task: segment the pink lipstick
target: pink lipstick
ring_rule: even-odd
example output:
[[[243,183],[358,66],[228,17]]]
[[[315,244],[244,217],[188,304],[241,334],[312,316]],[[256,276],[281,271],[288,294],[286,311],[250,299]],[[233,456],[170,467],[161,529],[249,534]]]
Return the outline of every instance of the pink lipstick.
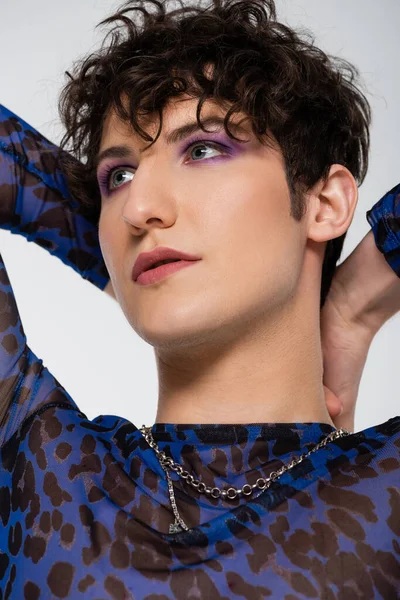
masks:
[[[141,285],[148,285],[156,283],[161,280],[167,276],[172,274],[183,268],[196,264],[199,261],[195,261],[177,260],[179,261],[164,264],[152,269],[144,271],[139,275],[135,282]]]

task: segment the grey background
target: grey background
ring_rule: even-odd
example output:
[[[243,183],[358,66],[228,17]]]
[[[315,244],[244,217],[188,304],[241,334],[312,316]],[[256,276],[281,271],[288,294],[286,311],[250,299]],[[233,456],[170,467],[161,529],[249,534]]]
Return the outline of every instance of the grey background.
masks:
[[[0,246],[15,293],[30,347],[64,386],[90,419],[102,413],[127,417],[138,426],[154,423],[158,388],[153,349],[131,330],[117,303],[78,276],[40,248],[20,237],[0,230]],[[364,214],[385,192],[400,181],[399,147],[400,113],[399,107],[400,3],[396,0],[334,0],[328,3],[317,0],[277,0],[279,18],[292,26],[310,29],[315,34],[316,44],[329,53],[348,59],[359,68],[373,109],[369,174],[360,189],[359,202],[344,247],[342,261],[348,256],[370,228]],[[94,31],[96,24],[111,13],[121,3],[104,0],[21,0],[12,2],[0,0],[1,45],[0,60],[0,102],[15,112],[56,143],[61,139],[61,130],[57,113],[57,98],[64,79],[64,72],[78,58],[96,48],[103,35],[101,30]],[[400,335],[400,321],[397,314],[379,331],[372,344],[361,383],[356,414],[356,431],[387,420],[400,413],[397,374],[399,358],[397,346]]]

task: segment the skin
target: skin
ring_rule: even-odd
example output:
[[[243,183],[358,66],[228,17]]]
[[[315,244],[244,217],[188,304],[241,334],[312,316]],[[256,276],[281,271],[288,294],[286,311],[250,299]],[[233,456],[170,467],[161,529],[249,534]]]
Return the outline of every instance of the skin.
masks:
[[[164,110],[162,135],[151,148],[138,154],[147,144],[110,111],[104,124],[100,152],[112,146],[127,145],[131,151],[127,158],[112,161],[113,167],[118,167],[111,180],[115,190],[108,196],[103,187],[99,233],[100,243],[115,295],[130,325],[141,338],[153,346],[158,370],[159,392],[156,422],[194,423],[319,422],[333,424],[327,406],[324,386],[319,307],[322,264],[326,242],[343,234],[351,224],[358,199],[357,185],[351,173],[342,165],[332,165],[327,180],[319,182],[308,192],[307,214],[298,223],[290,214],[290,199],[282,155],[277,144],[272,148],[264,146],[254,137],[248,123],[245,145],[230,140],[223,131],[208,134],[200,131],[191,136],[214,142],[221,141],[237,153],[229,154],[223,147],[199,144],[183,152],[184,141],[168,147],[165,137],[169,130],[195,119],[197,99],[184,97],[171,101]],[[178,249],[200,257],[200,261],[151,286],[142,287],[131,280],[131,271],[137,256],[160,245]],[[202,119],[212,114],[223,116],[227,111],[208,100],[202,109]],[[99,164],[98,175],[101,180],[108,158]],[[146,128],[154,136],[159,122]],[[241,121],[244,115],[237,115],[234,120]]]
[[[382,326],[400,310],[400,281],[398,275],[387,262],[384,255],[377,247],[372,229],[370,230],[346,259],[336,270],[326,302],[321,314],[321,334],[324,362],[324,383],[333,393],[328,408],[336,426],[354,431],[355,411],[359,387],[371,344],[375,336]],[[331,413],[341,407],[343,412],[335,418]]]

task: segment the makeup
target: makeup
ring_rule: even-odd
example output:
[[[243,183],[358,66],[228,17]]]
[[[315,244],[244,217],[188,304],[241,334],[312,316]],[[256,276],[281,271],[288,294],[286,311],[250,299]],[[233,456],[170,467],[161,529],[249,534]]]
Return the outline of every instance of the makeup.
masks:
[[[156,283],[160,281],[166,277],[186,267],[197,264],[200,261],[189,261],[181,260],[177,262],[168,263],[152,269],[142,272],[137,279],[135,283],[144,286],[150,285]]]
[[[121,159],[107,159],[98,167],[97,177],[100,190],[102,195],[108,197],[125,185],[123,178],[125,173],[126,182],[131,181],[137,167],[131,165],[121,164]],[[178,150],[178,155],[184,155],[185,159],[189,152],[199,148],[205,149],[209,148],[220,153],[220,156],[215,156],[207,157],[207,155],[199,156],[197,160],[192,159],[190,162],[184,159],[184,164],[193,164],[197,162],[203,163],[205,159],[214,163],[219,160],[224,160],[228,157],[239,152],[220,140],[224,135],[215,135],[216,140],[205,139],[198,137],[194,137],[186,141],[184,145]],[[115,187],[111,187],[112,179],[120,171],[122,178],[121,184]],[[128,173],[132,176],[129,177]]]

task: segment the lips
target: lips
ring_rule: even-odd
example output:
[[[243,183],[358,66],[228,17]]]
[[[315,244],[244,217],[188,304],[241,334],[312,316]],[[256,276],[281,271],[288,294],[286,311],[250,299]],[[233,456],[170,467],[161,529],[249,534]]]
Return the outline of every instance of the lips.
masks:
[[[164,264],[166,264],[174,262],[178,262],[182,259],[167,259],[169,260],[160,261],[154,264],[147,269],[144,270],[147,270],[145,271],[154,269]]]
[[[157,247],[150,252],[144,252],[139,255],[134,265],[132,272],[132,279],[136,281],[140,274],[157,266],[157,264],[162,263],[165,261],[195,261],[200,260],[200,257],[188,254],[176,249],[164,247]]]
[[[138,276],[136,283],[141,286],[146,286],[155,284],[161,281],[175,273],[187,267],[195,265],[198,261],[191,261],[179,260],[163,264],[158,267],[144,271]]]

